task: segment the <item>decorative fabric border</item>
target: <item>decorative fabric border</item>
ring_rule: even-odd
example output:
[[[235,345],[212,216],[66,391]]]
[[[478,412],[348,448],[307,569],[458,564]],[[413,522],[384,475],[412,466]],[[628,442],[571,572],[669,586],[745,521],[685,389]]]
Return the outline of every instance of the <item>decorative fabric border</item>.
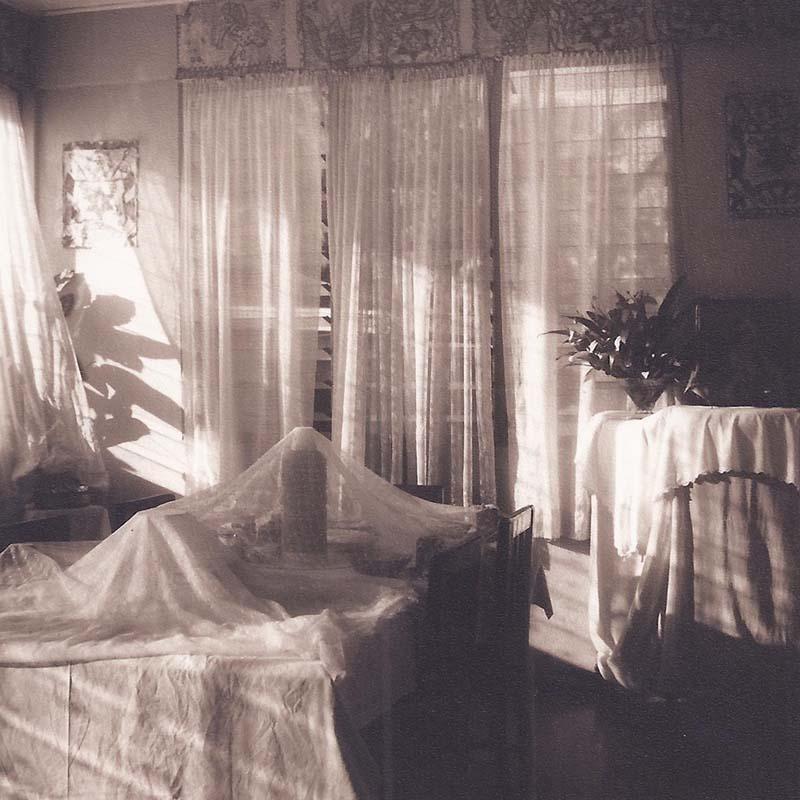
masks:
[[[639,0],[550,0],[549,15],[550,45],[554,51],[615,50],[633,49],[648,44],[645,16],[645,4]]]
[[[772,91],[761,94],[733,94],[727,97],[725,111],[727,142],[726,152],[728,209],[733,219],[800,216],[800,94]]]
[[[477,48],[481,55],[520,55],[547,52],[549,48],[547,18],[545,0],[475,0]]]
[[[75,142],[63,145],[63,222],[62,245],[67,248],[90,248],[105,242],[125,243],[136,247],[138,228],[138,141],[107,140],[92,142]]]
[[[800,3],[787,0],[401,0],[202,0],[191,2],[178,18],[178,78],[215,77],[291,69],[314,70],[441,63],[479,56],[492,57],[526,53],[625,50],[657,43],[679,45],[710,39],[725,41],[783,36],[800,37]]]
[[[306,68],[316,69],[352,67],[369,63],[369,35],[370,13],[368,0],[340,0],[337,6],[327,0],[298,0],[297,27],[302,60]]]
[[[456,60],[462,55],[459,45],[459,23],[454,0],[405,0],[401,3],[396,0],[371,0],[371,39],[370,56],[372,64],[390,64],[394,65],[428,63],[437,63]]]
[[[178,16],[178,77],[219,77],[268,71],[287,68],[286,53],[285,0],[232,0],[228,2],[202,2],[190,3],[182,16]]]
[[[15,88],[23,88],[33,84],[33,59],[32,55],[36,21],[34,17],[25,14],[0,2],[0,81]]]

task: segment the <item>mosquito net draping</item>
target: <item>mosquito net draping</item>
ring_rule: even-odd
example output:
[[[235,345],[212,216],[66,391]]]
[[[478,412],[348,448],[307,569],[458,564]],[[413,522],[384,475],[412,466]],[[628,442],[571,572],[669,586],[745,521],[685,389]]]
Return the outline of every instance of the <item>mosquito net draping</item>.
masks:
[[[297,428],[233,481],[138,515],[70,567],[62,570],[55,561],[29,546],[7,548],[0,564],[0,665],[41,664],[181,653],[303,657],[322,660],[333,673],[341,667],[349,636],[370,629],[384,615],[399,608],[414,596],[409,582],[375,577],[416,561],[421,570],[422,552],[456,542],[493,523],[493,511],[431,504],[403,493],[348,457],[338,454],[328,440],[309,428]],[[334,608],[291,616],[284,606],[300,592],[300,575],[306,583],[330,581],[332,575],[359,587],[345,611]]]
[[[16,95],[9,89],[0,85],[0,275],[0,498],[10,497],[17,489],[16,481],[39,468],[46,472],[69,472],[75,477],[95,485],[102,485],[105,473],[93,434],[84,391],[74,354],[53,281],[46,272],[43,246],[27,166],[24,137]]]

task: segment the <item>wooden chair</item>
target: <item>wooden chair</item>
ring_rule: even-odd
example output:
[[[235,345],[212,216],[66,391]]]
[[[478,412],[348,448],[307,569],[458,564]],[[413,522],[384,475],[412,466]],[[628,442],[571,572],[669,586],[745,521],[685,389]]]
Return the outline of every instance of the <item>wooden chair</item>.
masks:
[[[484,653],[482,675],[488,713],[479,724],[480,735],[491,737],[501,788],[498,796],[512,800],[529,796],[531,776],[531,707],[532,697],[529,668],[529,634],[533,508],[526,506],[501,519],[497,534],[494,575],[494,632]]]
[[[421,654],[423,680],[448,681],[455,675],[468,676],[474,656],[475,638],[479,601],[479,587],[481,552],[481,543],[478,538],[474,538],[432,556],[428,574],[428,587],[425,604],[425,634]]]
[[[497,800],[526,800],[530,796],[528,776],[530,748],[529,699],[525,694],[524,671],[512,666],[516,661],[524,663],[527,656],[527,634],[532,526],[532,509],[527,508],[501,520],[497,537],[490,545],[496,557],[482,564],[486,543],[476,538],[431,556],[424,622],[419,652],[419,685],[416,692],[400,701],[390,713],[372,725],[367,740],[380,743],[379,761],[387,764],[389,777],[394,766],[403,776],[397,784],[415,789],[401,796],[428,797],[445,796],[432,776],[442,774],[442,763],[446,761],[454,789],[446,796],[469,797],[477,768],[482,786],[488,782]],[[486,570],[487,594],[494,595],[481,626],[488,636],[478,638],[482,566]]]
[[[11,544],[24,543],[66,541],[70,540],[70,518],[65,515],[61,515],[12,523],[0,526],[0,552]]]
[[[109,510],[110,523],[112,531],[116,530],[124,524],[140,511],[157,507],[161,505],[175,500],[176,496],[171,493],[165,493],[135,499],[115,504]]]
[[[439,485],[407,484],[395,484],[396,487],[413,496],[430,502],[439,503],[444,503],[444,487]]]
[[[497,638],[501,666],[505,671],[524,668],[527,662],[530,610],[533,507],[527,506],[516,511],[508,517],[502,518],[498,529],[494,589]]]

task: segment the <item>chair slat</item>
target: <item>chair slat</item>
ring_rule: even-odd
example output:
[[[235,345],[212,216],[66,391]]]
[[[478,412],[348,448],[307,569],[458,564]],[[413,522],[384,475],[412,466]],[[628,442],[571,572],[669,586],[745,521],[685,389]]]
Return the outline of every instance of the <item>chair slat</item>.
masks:
[[[533,510],[531,506],[526,506],[501,520],[498,531],[495,582],[495,593],[497,632],[497,642],[501,662],[505,668],[523,669],[527,655],[529,622]]]

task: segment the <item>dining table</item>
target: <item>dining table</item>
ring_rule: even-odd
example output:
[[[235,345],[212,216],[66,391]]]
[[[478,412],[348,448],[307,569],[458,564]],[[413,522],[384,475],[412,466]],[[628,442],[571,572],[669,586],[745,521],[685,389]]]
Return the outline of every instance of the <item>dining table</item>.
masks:
[[[400,568],[394,576],[337,558],[335,545],[324,568],[300,564],[290,567],[241,560],[236,573],[250,592],[281,602],[291,616],[360,612],[389,594],[406,598],[387,607],[369,631],[329,643],[340,651],[325,659],[178,654],[102,659],[46,665],[0,667],[0,796],[7,800],[178,798],[205,800],[243,798],[359,800],[380,797],[383,778],[365,743],[362,731],[417,685],[416,664],[424,591]],[[65,570],[99,544],[95,541],[13,544],[0,554],[0,581],[22,563],[40,564],[43,556]],[[334,673],[326,662],[340,664]]]

